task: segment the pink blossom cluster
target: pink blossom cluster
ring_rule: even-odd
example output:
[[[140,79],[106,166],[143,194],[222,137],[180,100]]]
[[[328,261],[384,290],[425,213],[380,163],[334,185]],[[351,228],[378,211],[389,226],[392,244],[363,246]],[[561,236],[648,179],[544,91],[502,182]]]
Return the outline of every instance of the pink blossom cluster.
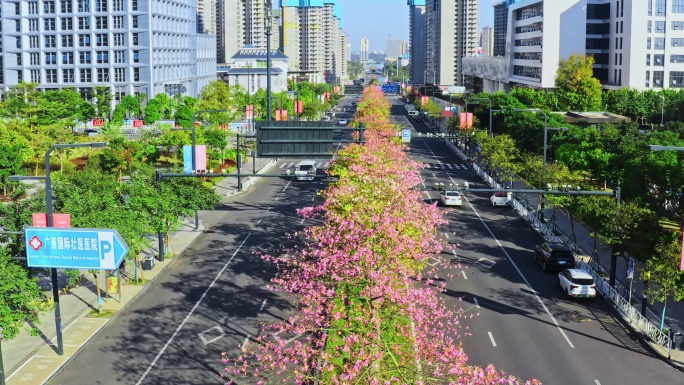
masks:
[[[291,294],[295,310],[287,320],[267,325],[258,340],[236,358],[224,357],[228,379],[244,378],[255,384],[280,383],[308,384],[315,380],[322,384],[448,384],[471,385],[522,383],[517,379],[490,367],[482,368],[469,365],[459,340],[467,331],[462,331],[460,325],[463,314],[447,306],[440,295],[445,283],[437,284],[438,272],[450,268],[440,257],[441,245],[436,236],[436,229],[445,222],[438,207],[424,203],[416,186],[420,184],[420,164],[410,159],[398,141],[396,128],[389,122],[389,103],[382,93],[372,87],[365,90],[355,119],[366,124],[366,144],[351,145],[339,152],[339,158],[329,172],[340,179],[322,192],[326,202],[319,206],[301,209],[299,214],[305,218],[323,218],[324,225],[305,229],[306,247],[297,251],[295,259],[276,256],[262,256],[277,266],[279,273],[272,281],[272,289]]]

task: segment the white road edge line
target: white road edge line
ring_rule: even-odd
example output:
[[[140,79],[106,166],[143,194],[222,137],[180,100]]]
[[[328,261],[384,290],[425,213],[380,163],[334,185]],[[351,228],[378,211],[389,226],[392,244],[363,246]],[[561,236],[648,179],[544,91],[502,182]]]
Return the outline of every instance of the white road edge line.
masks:
[[[463,196],[480,221],[485,227],[490,235],[495,241],[528,287],[530,289],[534,292],[535,297],[562,335],[571,348],[575,349],[575,347],[570,340],[555,318],[551,313],[527,279],[509,254],[482,218],[479,213],[469,201],[467,197]],[[426,143],[424,142],[429,151],[430,151],[435,159],[437,159],[434,153]],[[449,174],[448,176],[452,183],[455,183]]]
[[[596,385],[601,385],[601,384],[598,380],[594,380]]]
[[[156,364],[165,351],[170,345],[178,334],[201,303],[210,290],[216,283],[220,277],[227,268],[234,258],[244,245],[251,235],[249,232],[241,243],[213,280],[196,303],[177,328],[169,339],[164,345],[160,351],[136,383],[136,385],[140,385]]]
[[[479,303],[476,297],[473,297],[473,300],[476,307],[477,308],[479,309],[480,307]]]
[[[283,192],[288,188],[291,183],[293,179],[290,179],[290,180],[287,184],[283,189],[281,192]],[[277,198],[276,199],[277,201]]]
[[[263,311],[263,309],[264,309],[267,302],[267,301],[268,300],[264,299],[259,310],[259,311]]]
[[[497,345],[491,332],[487,332],[491,341],[491,342],[493,346],[493,347],[497,347]]]
[[[464,278],[465,279],[467,280],[468,279],[465,271],[463,269],[461,272]]]

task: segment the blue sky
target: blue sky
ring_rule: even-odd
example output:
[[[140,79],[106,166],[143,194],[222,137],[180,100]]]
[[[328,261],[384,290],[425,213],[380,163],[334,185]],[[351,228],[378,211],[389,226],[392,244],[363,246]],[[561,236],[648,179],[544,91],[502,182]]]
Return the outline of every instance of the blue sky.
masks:
[[[406,0],[338,0],[337,3],[342,15],[343,25],[343,30],[349,34],[349,40],[352,45],[352,52],[358,52],[362,36],[370,39],[370,50],[385,50],[388,34],[393,39],[401,39],[408,40],[408,24],[409,7]],[[493,2],[489,0],[480,0],[481,26],[493,25]]]

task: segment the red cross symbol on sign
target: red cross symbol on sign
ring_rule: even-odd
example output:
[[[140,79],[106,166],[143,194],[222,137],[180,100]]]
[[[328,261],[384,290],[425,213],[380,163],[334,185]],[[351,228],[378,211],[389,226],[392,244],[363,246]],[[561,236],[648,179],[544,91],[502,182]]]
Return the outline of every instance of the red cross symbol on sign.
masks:
[[[35,236],[29,241],[29,245],[36,251],[37,251],[43,246],[43,242],[36,236]]]

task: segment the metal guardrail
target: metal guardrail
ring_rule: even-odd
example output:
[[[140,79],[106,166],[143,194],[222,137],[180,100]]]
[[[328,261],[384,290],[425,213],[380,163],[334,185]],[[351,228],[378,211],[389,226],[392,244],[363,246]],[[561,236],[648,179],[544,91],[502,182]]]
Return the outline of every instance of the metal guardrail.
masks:
[[[654,342],[666,349],[670,346],[672,342],[668,334],[661,331],[659,327],[653,324],[628,302],[620,292],[625,292],[625,288],[620,284],[616,282],[616,288],[611,287],[607,281],[591,266],[578,257],[577,262],[577,267],[585,269],[591,275],[596,283],[598,292],[607,300],[611,302],[621,315],[629,321],[633,327],[640,331]],[[563,241],[545,224],[540,221],[537,212],[529,210],[518,200],[514,198],[510,201],[512,207],[536,229],[541,234],[550,242],[562,243],[574,250],[579,250],[579,246],[570,240]],[[473,165],[473,170],[487,183],[494,188],[501,188],[501,186],[478,165]],[[454,145],[449,140],[445,140],[448,146],[463,160],[467,162],[468,158],[461,150]]]

